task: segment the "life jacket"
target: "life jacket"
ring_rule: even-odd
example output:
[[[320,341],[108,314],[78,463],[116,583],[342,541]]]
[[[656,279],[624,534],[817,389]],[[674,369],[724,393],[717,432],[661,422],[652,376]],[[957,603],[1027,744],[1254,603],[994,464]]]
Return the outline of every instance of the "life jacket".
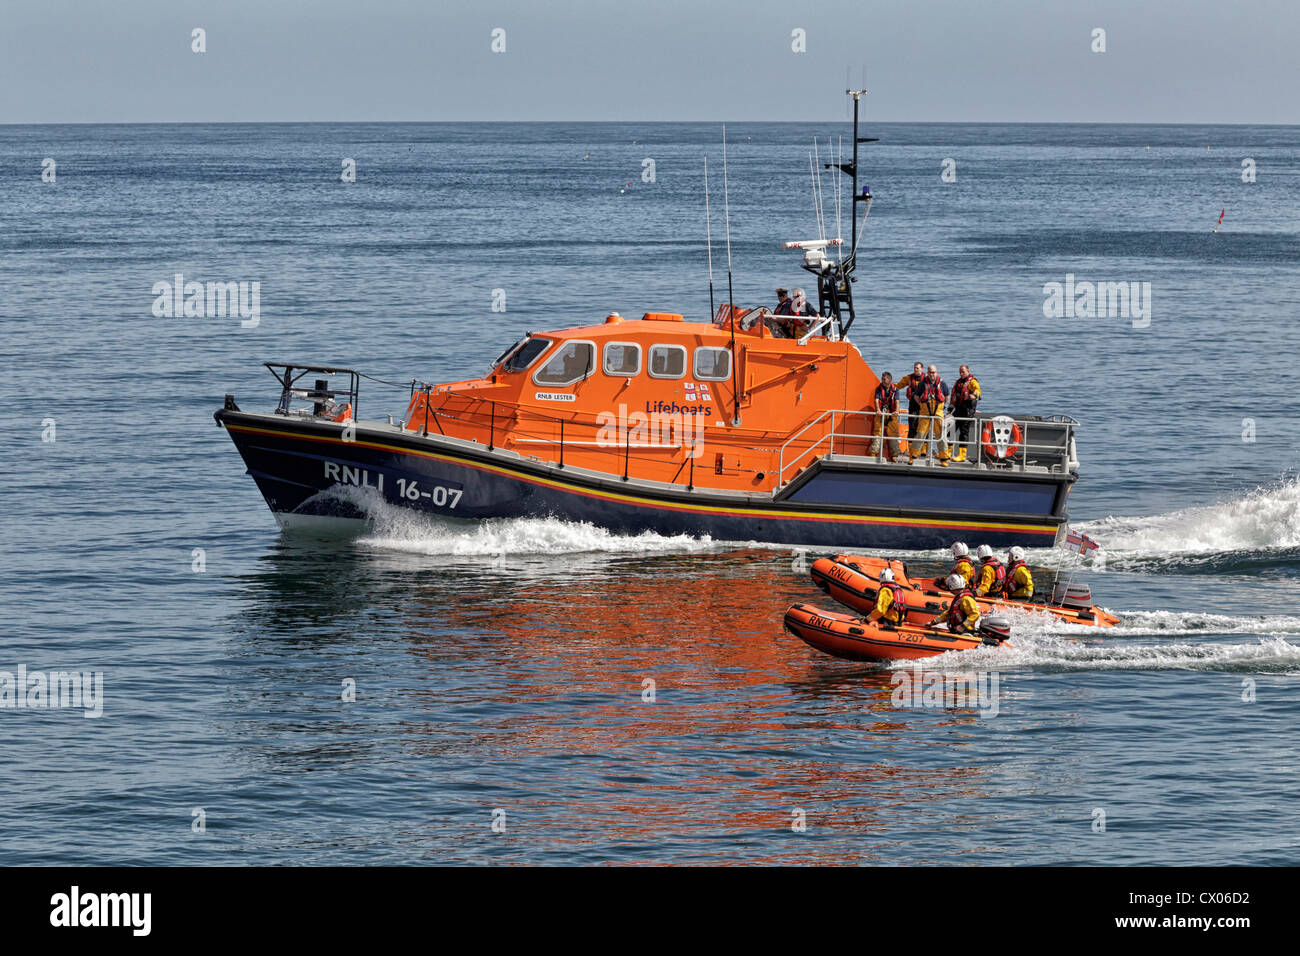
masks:
[[[882,616],[894,623],[900,623],[904,618],[906,610],[901,586],[891,582],[880,582],[881,590],[888,589],[892,596],[892,601],[889,607]]]
[[[780,315],[784,316],[791,315],[793,306],[792,306],[791,300],[787,299],[778,304],[774,312],[775,315]]]
[[[1005,596],[1011,597],[1012,592],[1016,590],[1016,586],[1013,581],[1013,575],[1017,568],[1027,567],[1027,563],[1022,560],[1018,560],[1011,563],[1005,570],[1005,577],[1002,586],[1002,590]]]
[[[1007,573],[1006,569],[996,557],[991,557],[981,564],[981,579],[983,567],[993,566],[995,573],[995,577],[993,582],[989,588],[987,594],[989,596],[995,596],[1001,593],[1005,586],[1007,578]]]
[[[946,612],[945,620],[950,631],[955,633],[963,628],[967,615],[960,607],[963,597],[975,597],[974,592],[967,586],[955,594]]]
[[[969,557],[961,557],[954,565],[949,574],[960,574],[969,586],[974,582],[974,570],[973,565]]]
[[[910,403],[918,404],[921,400],[920,393],[920,382],[924,380],[924,375],[921,380],[916,378],[916,373],[910,373],[907,378],[908,384],[906,389],[906,393]]]
[[[881,382],[875,391],[876,410],[884,412],[896,412],[898,408],[897,395],[897,388],[892,385],[887,385]]]
[[[921,404],[932,402],[943,403],[943,396],[941,382],[938,378],[932,381],[927,376],[923,380],[915,393],[909,388],[909,397]]]
[[[970,383],[978,383],[973,375],[965,378],[959,378],[953,386],[952,391],[952,401],[954,405],[961,405],[971,403],[977,400],[970,392]]]

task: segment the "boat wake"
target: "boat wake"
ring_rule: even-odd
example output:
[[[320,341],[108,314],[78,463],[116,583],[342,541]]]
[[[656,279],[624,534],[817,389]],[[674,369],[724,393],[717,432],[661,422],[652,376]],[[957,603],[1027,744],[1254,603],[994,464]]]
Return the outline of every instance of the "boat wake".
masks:
[[[1272,487],[1258,488],[1238,498],[1205,507],[1184,509],[1160,515],[1135,517],[1112,517],[1080,524],[1076,527],[1097,540],[1104,549],[1084,563],[1093,570],[1184,572],[1189,573],[1255,573],[1287,569],[1300,574],[1300,477]]]
[[[1014,635],[1026,634],[1032,637],[1047,635],[1105,639],[1136,637],[1167,637],[1184,635],[1211,636],[1242,634],[1274,636],[1300,635],[1300,616],[1275,615],[1265,616],[1236,616],[1199,612],[1155,611],[1122,611],[1120,625],[1108,628],[1098,628],[1064,621],[1045,612],[1029,612],[1001,608],[997,613],[1011,621]]]
[[[453,521],[422,514],[386,502],[373,489],[353,486],[336,486],[313,499],[314,505],[338,504],[364,516],[364,529],[355,541],[359,546],[384,551],[426,555],[441,555],[492,562],[506,556],[599,553],[695,552],[717,550],[717,545],[709,539],[684,535],[667,537],[648,532],[636,535],[620,535],[590,524],[551,518],[490,519],[482,521]]]
[[[593,553],[643,553],[717,550],[711,540],[684,536],[667,537],[648,532],[637,535],[619,535],[590,524],[554,519],[491,519],[479,523],[460,525],[404,514],[400,521],[377,525],[357,542],[362,546],[408,553],[492,559],[508,555],[547,555]]]
[[[1004,670],[1027,668],[1050,671],[1117,670],[1189,670],[1248,673],[1300,674],[1300,642],[1274,633],[1252,642],[1149,643],[1115,642],[1109,636],[1086,639],[1050,633],[1030,634],[1016,633],[1005,648],[990,647],[948,653],[924,662],[924,669],[959,672]],[[914,662],[901,661],[891,665],[891,669],[912,667]]]

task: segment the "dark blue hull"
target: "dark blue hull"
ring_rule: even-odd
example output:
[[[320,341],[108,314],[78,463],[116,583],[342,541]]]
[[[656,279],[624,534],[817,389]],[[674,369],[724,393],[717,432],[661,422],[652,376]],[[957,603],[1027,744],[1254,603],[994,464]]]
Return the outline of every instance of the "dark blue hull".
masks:
[[[564,469],[478,446],[378,425],[358,425],[353,440],[344,441],[341,426],[317,420],[222,410],[215,416],[228,430],[271,510],[279,515],[364,518],[366,496],[434,516],[473,521],[495,518],[552,517],[593,524],[616,533],[708,536],[718,541],[757,541],[830,548],[933,549],[965,538],[996,546],[1051,546],[1066,521],[1065,502],[1073,475],[1033,477],[927,469],[854,468],[838,462],[818,463],[778,495],[739,496],[622,481],[617,477]]]

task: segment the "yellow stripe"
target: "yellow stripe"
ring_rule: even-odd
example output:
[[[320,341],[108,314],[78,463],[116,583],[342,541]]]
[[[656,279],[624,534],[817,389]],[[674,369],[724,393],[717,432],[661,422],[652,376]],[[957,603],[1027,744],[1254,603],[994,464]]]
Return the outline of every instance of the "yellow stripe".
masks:
[[[1058,527],[1051,525],[992,524],[970,521],[913,519],[903,519],[846,514],[797,512],[749,508],[722,508],[661,501],[653,499],[602,491],[517,472],[501,466],[468,461],[443,455],[380,443],[355,440],[348,442],[328,437],[312,436],[241,425],[227,425],[227,429],[299,440],[356,446],[415,456],[478,469],[568,492],[637,505],[710,514],[791,518],[799,520],[836,521],[928,527],[950,527],[986,530],[1001,530],[1055,534]]]

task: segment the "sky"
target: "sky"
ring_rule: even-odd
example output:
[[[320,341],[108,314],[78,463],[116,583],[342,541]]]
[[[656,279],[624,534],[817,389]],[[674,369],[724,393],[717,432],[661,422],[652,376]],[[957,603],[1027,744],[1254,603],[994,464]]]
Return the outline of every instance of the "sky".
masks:
[[[741,0],[0,0],[0,123],[363,121],[720,121],[820,121],[842,119],[846,76],[865,80],[873,121],[926,122],[1300,123],[1300,2],[1291,0]],[[193,52],[192,30],[205,31],[206,52]],[[1105,52],[1093,52],[1095,29],[1105,30]],[[492,51],[494,29],[504,31],[504,52]],[[803,31],[804,52],[797,52],[795,31]]]

